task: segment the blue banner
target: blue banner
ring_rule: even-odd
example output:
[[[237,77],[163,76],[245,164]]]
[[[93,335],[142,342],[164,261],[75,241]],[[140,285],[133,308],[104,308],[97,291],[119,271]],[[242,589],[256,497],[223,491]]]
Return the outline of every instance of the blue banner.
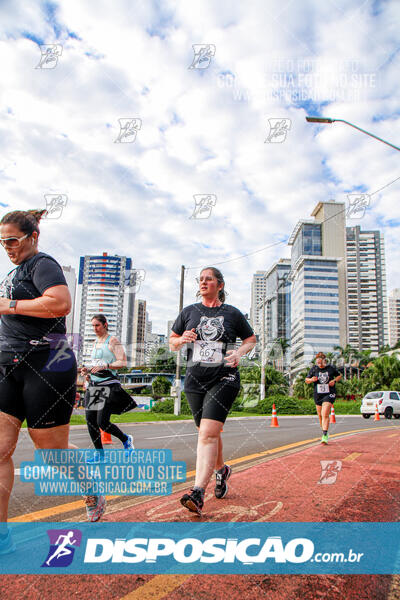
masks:
[[[278,574],[400,574],[400,523],[233,523],[223,522],[201,523],[42,523],[8,523],[12,542],[16,549],[12,553],[0,555],[0,574],[6,574],[180,574]]]
[[[172,494],[172,484],[186,481],[186,463],[182,461],[173,461],[171,450],[150,449],[129,451],[112,449],[99,451],[91,450],[56,450],[35,450],[35,460],[21,462],[20,481],[34,483],[36,495],[54,496],[79,495],[164,495]]]

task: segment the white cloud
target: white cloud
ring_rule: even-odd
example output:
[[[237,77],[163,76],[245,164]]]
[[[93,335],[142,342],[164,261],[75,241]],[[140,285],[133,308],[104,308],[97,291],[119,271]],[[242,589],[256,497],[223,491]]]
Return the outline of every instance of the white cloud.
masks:
[[[60,220],[42,225],[42,247],[63,263],[78,267],[79,256],[104,251],[132,256],[135,265],[146,270],[146,280],[139,295],[146,298],[154,330],[164,332],[165,322],[176,314],[180,265],[193,266],[218,263],[288,238],[298,218],[308,218],[317,201],[327,199],[346,200],[346,194],[362,184],[371,193],[397,177],[397,153],[341,123],[320,127],[306,123],[304,116],[314,107],[290,101],[298,85],[306,98],[321,100],[328,96],[333,102],[322,110],[325,115],[345,119],[392,141],[398,122],[397,31],[392,26],[399,11],[396,1],[385,3],[377,14],[353,1],[282,3],[277,1],[245,3],[166,3],[96,2],[96,11],[90,4],[61,0],[55,14],[60,31],[58,40],[41,4],[10,3],[0,50],[5,91],[0,126],[4,151],[0,163],[3,177],[2,200],[15,209],[44,205],[44,193],[56,192],[68,194],[68,204]],[[281,256],[290,255],[284,244],[221,266],[231,293],[228,301],[248,312],[252,273],[267,268]],[[361,227],[381,228],[387,237],[388,290],[397,285],[399,251],[388,219],[398,219],[398,183],[376,194]],[[63,43],[63,51],[55,70],[34,69],[41,55],[37,44],[20,36],[26,31],[48,43]],[[214,193],[218,200],[209,220],[190,220],[194,205],[193,194]],[[214,43],[217,51],[207,70],[189,69],[195,43]],[[285,143],[265,144],[269,118],[290,118],[292,124]],[[118,118],[139,117],[143,123],[133,144],[114,143],[119,131]],[[193,300],[195,271],[188,271],[187,303]],[[281,101],[271,93],[279,87],[287,96]],[[3,255],[0,265],[2,273],[9,267]],[[352,99],[354,89],[361,91],[359,101]],[[364,74],[373,74],[372,79],[361,81]],[[357,74],[356,82],[345,78]]]

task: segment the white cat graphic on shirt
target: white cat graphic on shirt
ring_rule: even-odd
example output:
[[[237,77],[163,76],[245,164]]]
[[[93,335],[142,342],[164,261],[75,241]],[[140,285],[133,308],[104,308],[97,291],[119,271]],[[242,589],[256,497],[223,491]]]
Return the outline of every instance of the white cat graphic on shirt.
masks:
[[[223,360],[222,351],[223,343],[219,341],[224,334],[225,330],[223,323],[224,321],[224,316],[210,317],[202,316],[196,330],[199,339],[194,342],[193,355],[193,361],[198,362],[220,364]]]

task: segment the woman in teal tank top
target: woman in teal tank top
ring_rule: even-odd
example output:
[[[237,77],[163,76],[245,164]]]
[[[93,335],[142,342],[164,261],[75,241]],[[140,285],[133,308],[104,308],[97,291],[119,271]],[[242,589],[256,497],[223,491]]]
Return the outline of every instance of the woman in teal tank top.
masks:
[[[102,459],[102,454],[103,447],[101,439],[101,430],[118,438],[126,450],[134,450],[133,437],[122,432],[120,428],[109,421],[112,413],[106,401],[101,402],[96,394],[96,385],[100,389],[119,382],[117,370],[126,366],[127,362],[124,349],[118,338],[108,333],[108,323],[106,317],[100,313],[92,317],[92,325],[97,337],[92,353],[91,367],[82,367],[81,373],[89,381],[90,393],[86,393],[85,398],[86,418],[90,436],[97,451],[93,462],[97,462]]]

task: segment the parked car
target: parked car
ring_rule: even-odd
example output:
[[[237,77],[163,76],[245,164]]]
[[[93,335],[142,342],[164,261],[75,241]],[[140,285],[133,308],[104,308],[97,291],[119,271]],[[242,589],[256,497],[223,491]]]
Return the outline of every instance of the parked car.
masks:
[[[394,416],[396,418],[400,418],[400,392],[396,391],[373,391],[375,392],[370,392],[365,395],[362,401],[360,411],[363,417],[367,419],[372,415],[374,415],[376,405],[377,405],[379,414],[385,416],[385,418],[390,419]]]

